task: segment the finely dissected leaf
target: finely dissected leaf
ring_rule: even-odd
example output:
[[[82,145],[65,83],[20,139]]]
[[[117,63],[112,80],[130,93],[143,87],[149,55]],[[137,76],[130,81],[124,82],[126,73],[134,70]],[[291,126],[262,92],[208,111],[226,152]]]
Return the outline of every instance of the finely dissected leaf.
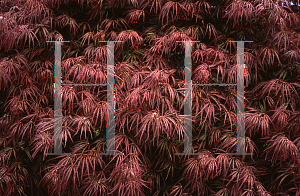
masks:
[[[106,19],[101,23],[100,28],[106,30],[104,31],[108,31],[110,29],[116,29],[117,27],[122,28],[123,28],[127,29],[127,25],[128,27],[126,20],[122,18],[119,18],[115,20],[110,19]]]
[[[300,153],[299,155],[299,150],[294,143],[282,134],[281,135],[280,133],[275,135],[269,140],[269,144],[268,147],[264,150],[267,151],[266,157],[267,155],[268,157],[271,151],[273,154],[271,159],[272,163],[274,163],[279,160],[279,161],[283,161],[287,159],[290,159],[291,163],[297,164],[299,163],[299,159]]]
[[[161,9],[161,10],[159,17],[160,21],[161,19],[162,25],[166,19],[167,24],[168,22],[170,17],[172,21],[173,21],[179,18],[179,14],[181,14],[186,15],[187,11],[183,4],[179,3],[181,2],[168,1],[168,2],[164,4],[164,5]]]

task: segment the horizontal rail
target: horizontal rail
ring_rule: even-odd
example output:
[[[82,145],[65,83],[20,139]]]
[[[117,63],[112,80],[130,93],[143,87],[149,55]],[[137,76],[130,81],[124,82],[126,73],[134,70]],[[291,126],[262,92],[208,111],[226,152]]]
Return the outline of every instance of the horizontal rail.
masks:
[[[237,86],[237,84],[235,83],[195,83],[191,85],[200,86]]]
[[[72,83],[66,84],[67,83],[61,85],[74,86],[107,86],[107,84],[93,83],[85,83],[87,84],[75,83],[76,84]]]

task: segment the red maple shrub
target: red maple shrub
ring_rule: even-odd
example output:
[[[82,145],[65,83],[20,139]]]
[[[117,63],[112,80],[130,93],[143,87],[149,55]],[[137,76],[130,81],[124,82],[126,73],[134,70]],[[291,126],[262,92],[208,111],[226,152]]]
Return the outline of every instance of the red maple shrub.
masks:
[[[280,1],[266,0],[261,1],[227,0],[219,1],[190,0],[184,1],[170,0],[25,0],[1,0],[0,8],[0,195],[121,195],[171,195],[175,196],[192,195],[240,196],[249,195],[300,195],[300,52],[300,28],[299,1],[291,0]],[[174,153],[183,153],[184,123],[184,45],[178,41],[197,41],[192,46],[193,72],[192,77],[193,83],[236,83],[236,44],[230,40],[250,40],[254,43],[245,43],[245,149],[251,156],[235,156],[227,154],[236,152],[236,97],[236,87],[194,86],[192,96],[193,132],[192,151],[201,155],[179,156]],[[115,143],[116,151],[125,154],[108,156],[98,154],[106,152],[106,86],[62,86],[62,138],[63,152],[70,155],[54,156],[46,154],[54,151],[54,44],[47,41],[71,40],[62,45],[62,83],[107,83],[107,46],[101,41],[108,40],[117,41],[115,47],[115,95],[116,107],[115,114],[116,130]]]

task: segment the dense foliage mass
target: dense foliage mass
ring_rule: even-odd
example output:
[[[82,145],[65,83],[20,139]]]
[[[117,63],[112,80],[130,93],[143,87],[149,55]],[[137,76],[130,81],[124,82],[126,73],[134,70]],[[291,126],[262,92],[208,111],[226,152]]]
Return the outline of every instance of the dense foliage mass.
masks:
[[[300,28],[299,1],[259,0],[252,1],[234,0],[188,0],[184,1],[166,0],[2,0],[0,18],[0,147],[0,195],[130,195],[134,196],[143,195],[214,195],[218,196],[235,195],[300,195],[300,78]],[[253,156],[233,156],[227,154],[236,151],[236,88],[211,86],[206,87],[194,86],[192,99],[193,109],[193,152],[202,154],[198,156],[177,156],[175,152],[183,152],[184,118],[184,44],[177,42],[184,40],[199,40],[192,47],[193,70],[192,79],[193,83],[225,82],[236,83],[236,43],[229,40],[253,40],[245,45],[245,118],[246,132],[245,147]],[[106,152],[106,86],[62,86],[63,114],[63,151],[72,155],[55,156],[45,155],[53,152],[54,118],[54,43],[47,43],[46,40],[71,40],[62,46],[62,83],[106,83],[106,44],[98,41],[105,40],[123,41],[115,45],[116,118],[116,149],[125,155],[104,156],[97,154]]]

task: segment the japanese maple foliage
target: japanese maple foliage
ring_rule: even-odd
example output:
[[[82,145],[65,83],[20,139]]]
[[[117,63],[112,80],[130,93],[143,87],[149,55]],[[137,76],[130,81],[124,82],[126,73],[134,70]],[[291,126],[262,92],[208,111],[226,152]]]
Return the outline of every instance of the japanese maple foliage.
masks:
[[[253,195],[300,195],[300,16],[299,0],[257,0],[253,1],[235,0],[180,0],[1,0],[0,8],[0,195],[6,196],[23,195],[118,195],[122,196],[163,195],[181,196],[186,195],[230,195],[234,196]],[[185,131],[184,124],[185,77],[184,66],[185,47],[181,41],[200,41],[192,43],[192,83],[236,83],[237,73],[237,46],[232,40],[249,40],[254,42],[245,44],[244,60],[245,64],[245,151],[254,155],[236,156],[227,154],[236,152],[236,107],[236,86],[192,86],[193,139],[191,151],[202,155],[174,155],[183,152]],[[107,152],[106,130],[107,96],[106,86],[62,86],[62,151],[70,155],[55,156],[46,154],[54,151],[54,48],[54,43],[45,41],[71,41],[62,45],[62,83],[107,83],[107,47],[103,40],[117,41],[114,48],[115,72],[115,143],[116,151],[125,154],[109,156],[98,154]]]

